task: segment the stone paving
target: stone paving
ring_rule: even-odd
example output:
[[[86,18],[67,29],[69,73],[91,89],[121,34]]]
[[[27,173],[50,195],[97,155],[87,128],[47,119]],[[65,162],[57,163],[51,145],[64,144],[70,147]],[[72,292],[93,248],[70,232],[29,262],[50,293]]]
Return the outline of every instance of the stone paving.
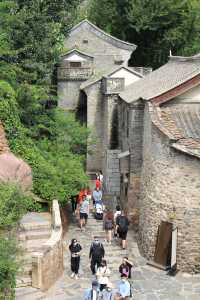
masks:
[[[81,232],[74,217],[72,220],[65,238],[65,271],[63,277],[59,279],[55,285],[50,289],[42,299],[50,300],[82,300],[84,291],[85,288],[90,287],[92,279],[95,279],[91,274],[89,260],[88,256],[90,244],[93,236],[98,235],[104,244],[108,265],[111,270],[111,275],[110,279],[116,287],[119,277],[118,268],[123,256],[127,255],[130,260],[134,262],[134,266],[132,276],[133,300],[200,300],[200,276],[191,276],[187,274],[178,273],[175,277],[170,277],[165,272],[147,265],[145,259],[139,254],[134,231],[130,230],[128,234],[128,250],[121,250],[117,242],[113,241],[112,245],[108,245],[104,242],[104,234],[101,221],[96,221],[91,214],[88,223],[86,232]],[[83,248],[81,259],[81,263],[80,278],[77,280],[70,278],[70,258],[68,246],[72,238],[77,238],[81,244]]]

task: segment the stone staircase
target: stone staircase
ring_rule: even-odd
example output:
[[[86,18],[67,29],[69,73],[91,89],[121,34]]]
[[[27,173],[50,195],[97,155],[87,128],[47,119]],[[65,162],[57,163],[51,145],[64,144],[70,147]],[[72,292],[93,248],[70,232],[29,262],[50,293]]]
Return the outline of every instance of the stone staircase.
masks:
[[[94,214],[90,213],[87,226],[85,231],[81,231],[78,226],[76,218],[72,217],[68,232],[67,232],[64,245],[65,271],[63,277],[59,279],[55,285],[47,292],[45,298],[41,299],[52,300],[82,300],[85,289],[91,286],[91,281],[96,278],[92,274],[90,268],[89,251],[92,240],[94,236],[98,236],[99,240],[103,243],[105,250],[105,258],[110,269],[111,273],[110,281],[116,286],[120,278],[118,270],[120,264],[121,264],[123,256],[128,256],[131,258],[133,251],[136,253],[135,249],[135,245],[129,245],[128,250],[122,250],[118,242],[118,241],[113,240],[111,245],[104,241],[105,237],[105,233],[103,229],[103,222],[95,220],[93,215]],[[80,243],[82,247],[81,261],[80,268],[80,278],[77,280],[71,278],[70,259],[70,253],[68,248],[72,238],[76,238]]]
[[[30,287],[32,284],[32,254],[40,250],[43,244],[47,241],[51,234],[51,215],[48,213],[27,213],[22,219],[20,223],[19,240],[21,247],[21,251],[19,260],[22,267],[19,271],[17,278],[17,288]],[[20,292],[18,289],[16,293]]]

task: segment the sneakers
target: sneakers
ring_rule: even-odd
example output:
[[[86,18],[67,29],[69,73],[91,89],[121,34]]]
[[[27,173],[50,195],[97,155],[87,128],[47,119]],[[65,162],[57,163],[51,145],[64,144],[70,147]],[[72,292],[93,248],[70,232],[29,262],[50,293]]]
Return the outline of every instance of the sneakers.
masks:
[[[78,280],[79,277],[76,273],[75,278],[75,280]]]
[[[74,278],[75,274],[76,273],[72,273],[70,277],[73,278]]]

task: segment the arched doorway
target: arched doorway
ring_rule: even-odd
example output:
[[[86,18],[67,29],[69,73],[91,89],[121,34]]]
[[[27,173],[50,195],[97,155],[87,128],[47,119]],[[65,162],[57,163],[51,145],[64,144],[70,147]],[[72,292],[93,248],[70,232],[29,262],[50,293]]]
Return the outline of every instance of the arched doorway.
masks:
[[[76,118],[81,124],[82,125],[88,126],[87,125],[87,96],[84,91],[80,91],[79,99],[78,104],[76,111]]]

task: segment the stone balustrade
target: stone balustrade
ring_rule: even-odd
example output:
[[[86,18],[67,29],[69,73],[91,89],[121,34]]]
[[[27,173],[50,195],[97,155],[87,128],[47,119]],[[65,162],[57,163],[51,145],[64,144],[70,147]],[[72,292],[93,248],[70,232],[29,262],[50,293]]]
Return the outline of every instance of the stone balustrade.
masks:
[[[62,275],[64,267],[63,264],[63,256],[62,225],[59,206],[58,201],[54,199],[52,207],[52,230],[51,237],[46,241],[42,247],[41,251],[37,252],[32,255],[32,287],[38,288],[42,290],[46,290],[52,286],[58,278]]]
[[[69,68],[60,68],[62,67],[58,68],[58,80],[85,80],[92,76],[93,72],[93,69],[89,67],[85,67]]]

